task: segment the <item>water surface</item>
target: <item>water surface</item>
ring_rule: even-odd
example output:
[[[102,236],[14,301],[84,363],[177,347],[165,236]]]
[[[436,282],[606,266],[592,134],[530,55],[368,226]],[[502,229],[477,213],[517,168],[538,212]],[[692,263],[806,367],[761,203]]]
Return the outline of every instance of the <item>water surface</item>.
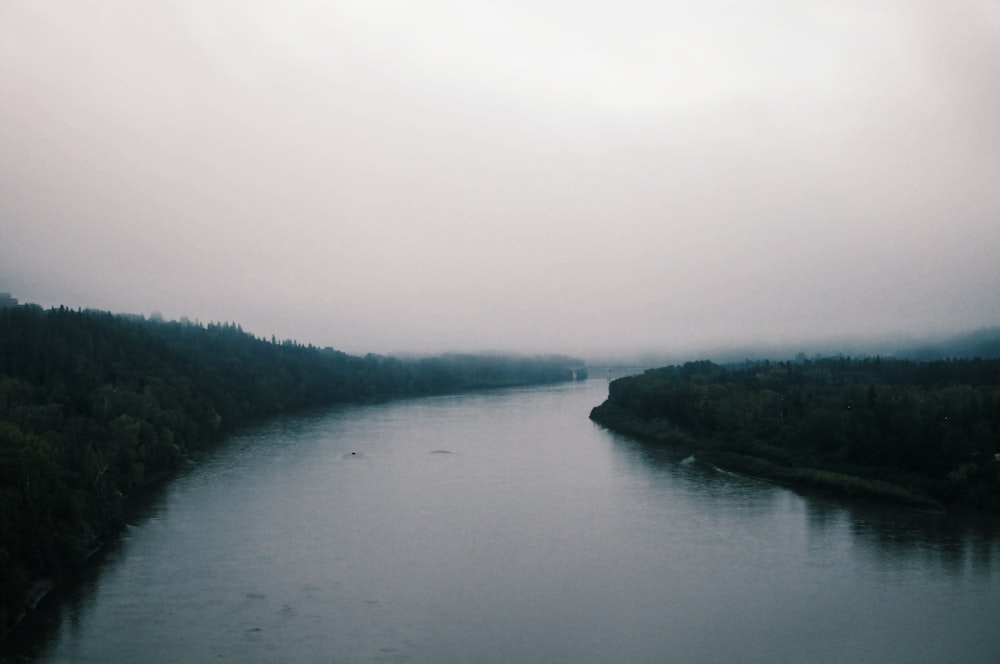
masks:
[[[589,409],[605,398],[606,381],[589,382],[341,408],[308,417],[282,419],[231,439],[167,487],[82,584],[43,608],[39,627],[7,647],[40,662],[513,662],[967,662],[1000,662],[1000,544],[990,520],[968,523],[951,517],[839,503],[714,470],[615,436],[588,421]]]

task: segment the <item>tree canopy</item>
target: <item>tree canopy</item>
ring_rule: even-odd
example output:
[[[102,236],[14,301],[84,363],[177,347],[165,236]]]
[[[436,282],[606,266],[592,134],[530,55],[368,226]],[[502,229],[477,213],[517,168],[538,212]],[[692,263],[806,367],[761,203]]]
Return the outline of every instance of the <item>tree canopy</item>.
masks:
[[[657,369],[611,382],[608,399],[592,412],[591,418],[612,429],[651,441],[686,446],[715,461],[778,479],[836,488],[863,489],[863,485],[845,478],[861,478],[906,488],[914,496],[926,496],[942,503],[959,502],[1000,512],[1000,360],[975,358],[920,362],[875,357],[859,359],[840,357],[812,361],[748,363],[742,366],[723,366],[704,361]],[[827,472],[822,476],[803,469]]]

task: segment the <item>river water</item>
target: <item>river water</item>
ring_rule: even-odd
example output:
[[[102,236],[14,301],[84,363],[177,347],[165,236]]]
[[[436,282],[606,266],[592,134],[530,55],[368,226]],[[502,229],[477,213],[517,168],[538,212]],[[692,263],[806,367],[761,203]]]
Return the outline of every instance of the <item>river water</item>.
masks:
[[[44,662],[724,662],[965,663],[1000,662],[1000,535],[994,523],[833,501],[718,471],[616,436],[589,421],[589,410],[605,398],[607,381],[595,379],[578,383],[348,407],[304,417],[282,419],[230,439],[166,487],[82,583],[43,605],[36,620],[7,646],[9,657]]]

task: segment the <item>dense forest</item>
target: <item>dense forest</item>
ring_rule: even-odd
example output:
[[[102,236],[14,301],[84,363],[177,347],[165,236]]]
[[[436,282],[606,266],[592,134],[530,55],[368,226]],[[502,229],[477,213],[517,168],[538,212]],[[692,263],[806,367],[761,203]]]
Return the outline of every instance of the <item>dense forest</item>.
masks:
[[[722,366],[705,360],[651,370],[610,383],[608,400],[593,410],[590,418],[617,432],[651,442],[672,445],[718,466],[797,485],[816,487],[848,495],[875,496],[918,506],[966,505],[1000,512],[1000,359],[957,359],[926,362],[881,358],[838,358]]]
[[[48,586],[75,573],[106,536],[121,526],[132,497],[176,468],[189,454],[226,434],[269,416],[346,402],[366,402],[484,388],[571,380],[582,362],[571,358],[452,355],[407,360],[375,355],[360,357],[285,341],[258,339],[232,324],[200,325],[94,312],[24,305],[0,309],[0,633],[4,632]]]

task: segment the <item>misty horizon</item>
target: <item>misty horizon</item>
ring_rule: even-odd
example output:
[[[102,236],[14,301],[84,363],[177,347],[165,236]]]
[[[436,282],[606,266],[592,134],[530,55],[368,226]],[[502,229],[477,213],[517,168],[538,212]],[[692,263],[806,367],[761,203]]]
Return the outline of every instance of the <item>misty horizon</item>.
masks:
[[[753,8],[715,0],[703,5],[563,3],[314,3],[297,0],[285,3],[106,2],[96,9],[69,2],[7,2],[0,14],[0,289],[28,303],[238,324],[251,333],[361,354],[497,351],[578,355],[677,354],[762,346],[826,350],[832,342],[936,338],[1000,325],[1000,9],[979,1],[850,4],[771,2]]]
[[[591,368],[644,369],[693,361],[707,360],[721,364],[773,361],[813,361],[834,357],[919,359],[926,360],[997,357],[1000,352],[1000,325],[941,335],[893,335],[878,337],[849,336],[818,338],[806,341],[777,343],[735,343],[713,346],[672,347],[668,345],[646,348],[593,349],[582,354],[569,354],[557,349],[529,351],[506,348],[473,348],[424,352],[409,350],[393,350],[373,354],[401,359],[469,355],[507,357],[563,358],[582,362]],[[347,350],[327,344],[323,346],[295,337],[280,338],[274,335],[259,334],[245,329],[239,321],[201,320],[182,316],[178,319],[167,319],[158,310],[148,314],[111,311],[78,307],[78,310],[155,322],[203,327],[215,325],[234,326],[256,338],[281,344],[288,343],[342,352],[359,356],[373,353],[365,350]],[[44,306],[36,302],[22,301],[0,290],[0,307],[17,305]]]

